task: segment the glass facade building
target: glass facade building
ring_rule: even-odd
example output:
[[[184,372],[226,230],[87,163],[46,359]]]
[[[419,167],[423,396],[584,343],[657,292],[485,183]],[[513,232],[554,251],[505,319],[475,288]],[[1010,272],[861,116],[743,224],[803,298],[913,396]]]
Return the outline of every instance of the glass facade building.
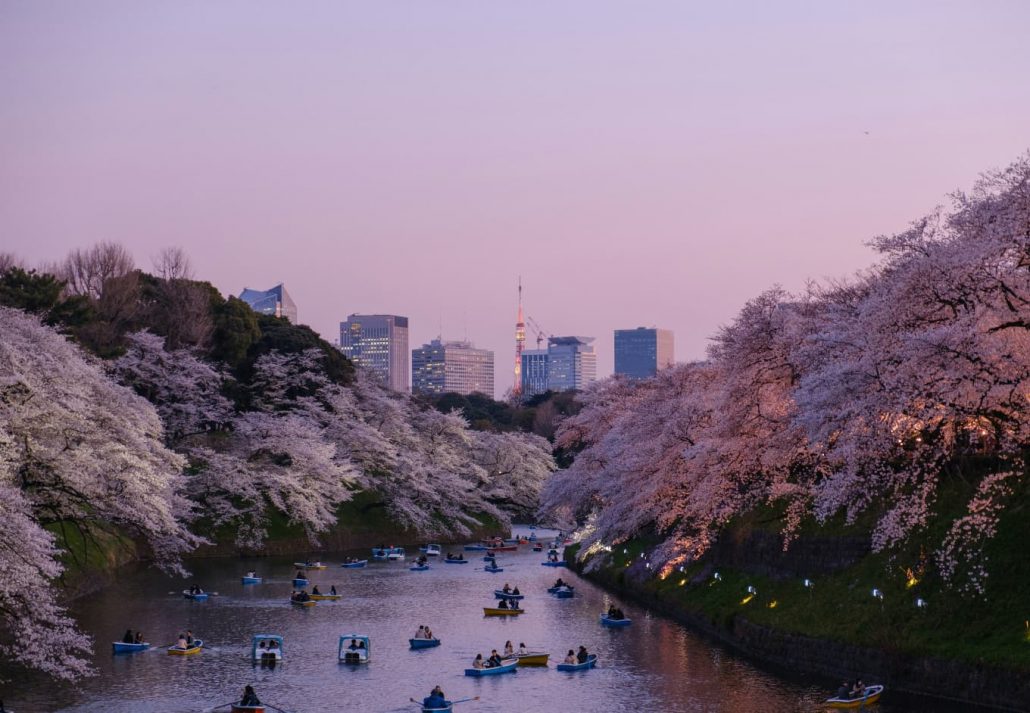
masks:
[[[548,380],[548,352],[545,348],[536,350],[523,350],[521,360],[521,381],[523,398],[546,392]]]
[[[253,290],[245,287],[238,297],[248,304],[256,312],[282,318],[287,318],[291,324],[297,324],[297,307],[282,283],[267,290]]]
[[[358,365],[376,373],[391,388],[398,391],[409,391],[409,362],[408,317],[392,315],[367,315],[351,314],[340,326],[340,350]]]
[[[494,397],[494,355],[492,351],[476,348],[468,341],[443,341],[437,339],[412,351],[412,392],[427,394],[457,393],[465,395],[476,392]]]
[[[672,330],[639,327],[635,329],[615,330],[614,339],[615,373],[635,378],[647,378],[655,375],[658,370],[671,366],[674,362],[674,339]]]
[[[591,337],[566,336],[568,337],[549,337],[547,350],[531,350],[523,352],[522,361],[522,376],[523,396],[530,396],[548,391],[581,390],[597,379],[596,354],[591,343],[595,340]]]

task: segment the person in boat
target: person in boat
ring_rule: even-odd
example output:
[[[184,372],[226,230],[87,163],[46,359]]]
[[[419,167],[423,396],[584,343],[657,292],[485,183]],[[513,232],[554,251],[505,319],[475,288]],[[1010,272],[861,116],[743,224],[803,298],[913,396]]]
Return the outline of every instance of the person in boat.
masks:
[[[500,667],[502,660],[496,649],[494,649],[486,663],[486,668],[491,668]]]
[[[512,591],[511,593],[516,596],[520,595],[520,591],[518,587],[516,586]]]
[[[580,646],[576,658],[578,663],[585,663],[588,659],[588,652],[584,646]]]
[[[501,599],[498,603],[497,608],[500,609],[507,609],[509,608],[508,603],[506,599]]]
[[[245,574],[247,578],[255,578],[256,576],[255,572],[253,571],[249,571]]]
[[[331,585],[330,593],[333,597],[337,595],[337,591],[335,585]]]
[[[190,648],[189,643],[186,638],[185,634],[180,634],[176,643],[175,648],[184,650]]]
[[[321,593],[319,590],[317,585],[315,585],[312,590],[311,594],[317,595],[321,595]]]
[[[865,691],[865,687],[863,682],[861,679],[857,679],[851,693],[851,698],[860,698],[864,696]]]
[[[520,642],[518,653],[522,655],[529,653],[529,652],[524,642]]]
[[[431,629],[427,626],[424,627],[425,633],[425,638],[428,639],[434,639]]]
[[[484,663],[483,658],[481,653],[478,653],[475,658],[472,665],[474,669],[484,669]]]
[[[132,631],[131,629],[127,629],[122,639],[122,643],[130,644],[134,642]]]
[[[256,694],[256,693],[251,685],[246,685],[242,696],[239,703],[240,706],[247,706],[251,707],[260,706],[261,703]]]
[[[306,579],[304,571],[298,570],[295,576],[295,579]]]
[[[194,642],[194,638],[191,630],[187,630],[185,634],[186,641],[189,646],[192,646]]]
[[[848,681],[845,679],[837,690],[834,697],[838,699],[848,699],[850,696],[850,692],[851,688]]]
[[[279,642],[273,639],[268,641],[267,648],[267,652],[271,654],[279,654]]]
[[[520,607],[519,601],[516,599],[512,599],[510,603],[510,608],[514,610],[518,610]]]
[[[135,635],[135,638],[134,643],[140,644],[144,643],[144,639],[143,635],[141,631],[137,631]]]
[[[573,664],[577,663],[577,659],[574,650],[570,649],[567,655],[564,660],[564,663],[569,664]]]
[[[261,640],[258,644],[258,649],[259,655],[264,653],[267,648],[267,643],[265,640]]]
[[[514,648],[512,643],[510,640],[505,642],[504,649],[504,657],[506,658],[510,657],[514,655]]]
[[[509,584],[505,583],[501,591],[507,594],[507,593],[511,593],[511,588]]]
[[[423,639],[427,638],[425,635],[425,625],[420,625],[414,637],[416,639]]]
[[[554,585],[554,587],[558,588],[562,587],[567,586],[563,579],[559,577],[556,581]]]
[[[438,693],[439,687],[438,687],[433,689],[433,690],[428,697],[424,698],[422,705],[423,709],[434,710],[447,710],[452,703],[444,698],[442,692]]]

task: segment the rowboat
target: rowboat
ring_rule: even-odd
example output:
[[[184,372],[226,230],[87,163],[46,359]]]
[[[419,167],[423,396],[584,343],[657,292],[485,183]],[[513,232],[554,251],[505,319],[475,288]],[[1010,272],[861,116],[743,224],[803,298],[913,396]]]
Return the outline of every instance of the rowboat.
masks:
[[[394,548],[387,552],[387,559],[391,561],[397,561],[405,559],[405,552],[404,548]]]
[[[267,634],[257,634],[252,637],[252,661],[262,663],[274,663],[283,659],[283,637],[279,635]]]
[[[541,563],[542,566],[557,567],[562,567],[566,566],[566,562],[560,560],[558,561],[546,561]]]
[[[553,594],[556,598],[574,598],[574,592],[572,588],[568,587],[561,587],[556,590]]]
[[[149,649],[150,644],[146,642],[136,643],[113,642],[112,646],[114,654],[125,653],[131,653],[143,651]]]
[[[293,562],[294,567],[303,569],[316,570],[324,570],[328,568],[328,566],[318,561],[314,562]]]
[[[531,548],[533,552],[542,552],[544,548],[540,545],[535,545]]]
[[[536,530],[537,528],[537,526],[535,525],[530,525],[528,529],[532,530]]]
[[[420,551],[428,556],[439,556],[442,551],[441,545],[437,544],[427,544],[427,545],[420,547]]]
[[[484,571],[492,573],[496,573],[503,572],[505,568],[494,566],[488,566],[490,565],[484,567]]]
[[[458,559],[446,558],[444,563],[455,564],[466,564],[471,560],[465,559]]]
[[[368,559],[354,562],[344,563],[341,564],[340,567],[345,568],[361,568],[366,566],[368,562]]]
[[[547,588],[548,593],[554,594],[558,592],[561,588],[566,588],[570,590],[574,590],[574,587],[567,585],[561,585],[555,586]]]
[[[419,649],[436,647],[440,645],[441,640],[437,638],[428,639],[420,638],[413,638],[409,640],[410,649]]]
[[[181,648],[177,646],[170,646],[167,651],[169,655],[192,655],[200,653],[203,646],[203,641],[199,639],[194,639],[192,643],[185,648]]]
[[[262,582],[262,578],[257,576],[242,576],[241,579],[241,583],[245,585],[250,584],[256,584]]]
[[[230,707],[230,713],[265,713],[265,705],[249,706],[245,706],[233,703]]]
[[[447,705],[443,707],[430,708],[423,706],[421,708],[422,713],[453,713],[453,705]]]
[[[291,581],[294,587],[305,587],[309,584],[309,580],[305,578],[295,578]]]
[[[290,602],[293,606],[304,607],[313,607],[318,603],[314,599],[310,599],[306,601],[291,599]]]
[[[597,660],[597,654],[589,654],[585,662],[572,664],[562,663],[558,664],[556,668],[559,671],[573,671],[584,670],[595,667]]]
[[[486,545],[474,544],[472,545],[465,545],[463,549],[466,551],[484,551],[488,549]]]
[[[425,571],[431,568],[427,565],[414,565],[408,568],[411,571]]]
[[[205,592],[197,593],[192,593],[188,590],[183,590],[183,594],[185,598],[190,599],[196,601],[205,601],[209,598],[209,594]]]
[[[338,594],[310,594],[310,599],[316,601],[336,601],[342,598],[342,595]]]
[[[465,676],[480,676],[497,675],[515,672],[518,662],[518,658],[503,659],[501,665],[495,667],[479,669],[473,668],[465,669]]]
[[[367,635],[357,634],[347,634],[339,636],[338,651],[338,658],[339,662],[349,664],[361,664],[368,663],[370,659],[371,646],[370,639]],[[351,648],[351,646],[356,646],[356,648]]]
[[[516,616],[522,614],[526,610],[520,609],[507,609],[488,607],[484,607],[484,616]]]
[[[629,626],[631,623],[631,619],[627,618],[619,619],[611,619],[605,614],[601,614],[600,619],[600,623],[604,626],[616,628]]]
[[[825,703],[826,707],[836,709],[846,709],[859,708],[876,703],[880,698],[884,690],[884,685],[872,685],[865,687],[862,697],[851,698],[847,699],[834,697],[826,700]]]
[[[546,666],[548,662],[549,654],[545,652],[528,652],[524,654],[515,654],[516,657],[520,666]]]
[[[378,561],[384,561],[388,559],[388,554],[385,550],[379,551],[381,550],[373,550],[372,559]]]
[[[500,589],[496,589],[498,590],[494,590],[494,596],[499,599],[518,600],[524,599],[525,595],[521,594],[514,594],[510,592],[505,592]]]

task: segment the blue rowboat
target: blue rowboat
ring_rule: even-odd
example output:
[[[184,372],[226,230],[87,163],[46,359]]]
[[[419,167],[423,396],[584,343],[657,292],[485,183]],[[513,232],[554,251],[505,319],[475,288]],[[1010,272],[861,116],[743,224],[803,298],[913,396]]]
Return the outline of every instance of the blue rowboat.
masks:
[[[592,668],[596,665],[597,659],[597,654],[589,654],[585,662],[573,664],[561,663],[556,666],[558,671],[577,671]]]
[[[262,578],[255,576],[242,576],[241,579],[241,583],[245,585],[250,584],[256,584],[262,582]]]
[[[448,558],[443,561],[449,564],[464,564],[469,563],[470,560],[466,559],[452,559]]]
[[[413,639],[409,639],[409,644],[411,649],[421,649],[435,647],[440,645],[441,641],[439,638],[428,639],[411,638]]]
[[[558,592],[558,590],[562,588],[561,586],[554,586],[547,589],[548,593],[554,594]],[[564,585],[570,590],[574,590],[574,587],[570,585]]]
[[[566,563],[560,560],[556,562],[546,561],[541,563],[542,566],[557,567],[565,567]]]
[[[531,530],[536,530],[537,528],[537,526],[535,525],[530,525],[529,528]]]
[[[552,594],[557,598],[574,598],[574,592],[572,588],[560,588]]]
[[[409,567],[409,571],[425,571],[431,568],[427,565],[416,565]]]
[[[500,567],[492,566],[484,567],[484,571],[492,573],[499,573],[504,571],[504,568]]]
[[[499,599],[518,600],[524,599],[525,595],[521,594],[506,593],[502,590],[498,589],[499,590],[494,590],[494,594],[495,598]]]
[[[486,545],[474,544],[472,545],[465,545],[464,548],[465,551],[484,551],[488,549]]]
[[[346,563],[342,563],[339,567],[346,568],[361,568],[366,566],[368,562],[368,559],[354,562]]]
[[[501,665],[496,667],[479,669],[471,668],[465,669],[465,675],[477,677],[482,676],[497,675],[516,672],[518,662],[517,658],[503,659]]]
[[[146,642],[138,643],[113,642],[112,646],[114,654],[127,653],[131,653],[144,651],[150,648],[150,644]]]
[[[190,593],[189,590],[183,590],[183,594],[185,598],[190,599],[196,601],[206,601],[210,595],[207,593]]]
[[[306,587],[310,582],[305,578],[295,578],[291,581],[294,587]]]
[[[611,619],[605,614],[601,614],[600,619],[600,623],[604,626],[616,628],[629,626],[631,623],[631,619],[627,618],[619,619]]]

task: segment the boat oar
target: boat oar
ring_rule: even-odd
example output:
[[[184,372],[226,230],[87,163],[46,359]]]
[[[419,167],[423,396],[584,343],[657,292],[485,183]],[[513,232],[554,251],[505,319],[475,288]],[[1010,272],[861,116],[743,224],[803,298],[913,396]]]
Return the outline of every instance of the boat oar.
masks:
[[[479,695],[478,696],[472,697],[455,700],[450,702],[450,705],[472,701],[476,701],[480,699]],[[408,698],[411,702],[421,706],[424,705],[419,701],[413,698]]]

